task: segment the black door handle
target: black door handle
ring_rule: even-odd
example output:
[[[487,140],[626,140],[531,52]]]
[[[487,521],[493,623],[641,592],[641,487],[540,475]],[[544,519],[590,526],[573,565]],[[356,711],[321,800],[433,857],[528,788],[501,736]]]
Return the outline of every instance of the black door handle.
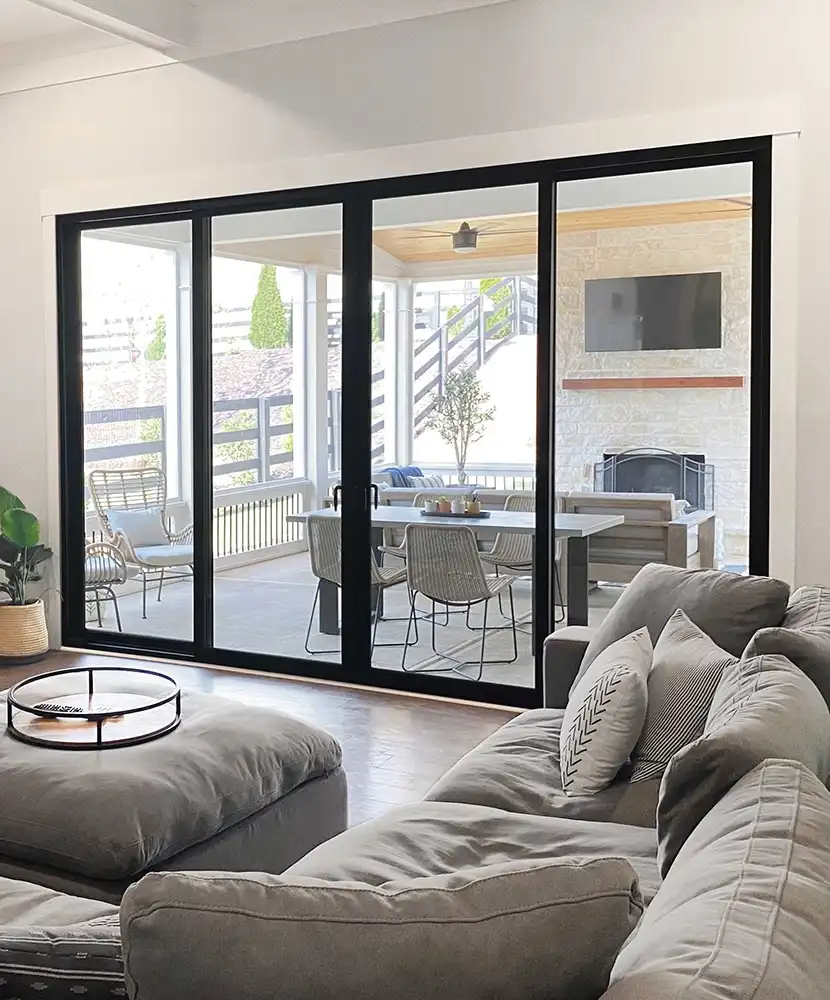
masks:
[[[333,490],[333,509],[336,511],[338,508],[338,499],[342,491],[342,485],[337,484]]]

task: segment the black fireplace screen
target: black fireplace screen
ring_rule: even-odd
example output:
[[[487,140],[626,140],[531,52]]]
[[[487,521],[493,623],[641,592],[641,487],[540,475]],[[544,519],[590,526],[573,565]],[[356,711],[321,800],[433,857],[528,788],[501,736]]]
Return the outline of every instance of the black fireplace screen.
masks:
[[[680,454],[660,449],[633,449],[615,454],[605,454],[602,462],[595,464],[595,490],[607,492],[672,494],[675,498],[686,500],[692,510],[714,510],[714,465],[705,463],[705,456],[701,454]]]

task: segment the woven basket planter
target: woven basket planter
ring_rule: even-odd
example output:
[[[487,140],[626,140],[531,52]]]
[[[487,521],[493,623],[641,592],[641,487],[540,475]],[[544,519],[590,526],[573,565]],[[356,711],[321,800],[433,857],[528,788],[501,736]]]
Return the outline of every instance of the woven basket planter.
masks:
[[[49,648],[49,641],[43,601],[39,600],[30,604],[15,606],[8,604],[0,604],[0,664],[25,663],[35,662],[45,656]]]

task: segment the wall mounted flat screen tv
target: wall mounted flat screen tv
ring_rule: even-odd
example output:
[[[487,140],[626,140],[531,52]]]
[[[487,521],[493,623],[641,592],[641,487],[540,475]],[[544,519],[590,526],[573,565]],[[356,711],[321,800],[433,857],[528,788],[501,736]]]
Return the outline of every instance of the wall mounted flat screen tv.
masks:
[[[585,351],[590,352],[677,350],[720,348],[722,343],[722,276],[720,272],[587,280],[585,284]]]

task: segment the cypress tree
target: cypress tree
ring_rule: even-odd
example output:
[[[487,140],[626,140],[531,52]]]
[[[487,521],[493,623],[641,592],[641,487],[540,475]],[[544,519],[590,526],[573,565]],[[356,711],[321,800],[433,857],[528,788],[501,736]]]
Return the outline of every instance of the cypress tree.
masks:
[[[276,265],[263,265],[260,272],[256,294],[252,306],[251,324],[248,338],[255,349],[262,349],[283,347],[288,345],[288,323],[276,278]]]

